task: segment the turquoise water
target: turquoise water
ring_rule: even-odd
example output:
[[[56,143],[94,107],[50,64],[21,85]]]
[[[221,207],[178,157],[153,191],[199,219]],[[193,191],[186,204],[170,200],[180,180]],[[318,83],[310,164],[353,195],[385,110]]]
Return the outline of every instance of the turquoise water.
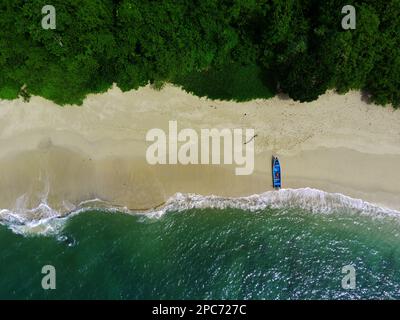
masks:
[[[56,234],[47,236],[25,236],[14,233],[5,226],[0,226],[0,298],[39,299],[218,299],[341,299],[400,298],[400,219],[392,216],[365,215],[358,211],[343,208],[329,213],[315,212],[293,208],[266,208],[253,212],[236,209],[191,209],[178,212],[169,212],[158,218],[100,211],[83,212],[68,219],[63,229]],[[43,290],[41,286],[41,268],[45,265],[53,265],[56,269],[56,290]],[[342,268],[346,265],[354,265],[356,272],[356,289],[342,289]]]

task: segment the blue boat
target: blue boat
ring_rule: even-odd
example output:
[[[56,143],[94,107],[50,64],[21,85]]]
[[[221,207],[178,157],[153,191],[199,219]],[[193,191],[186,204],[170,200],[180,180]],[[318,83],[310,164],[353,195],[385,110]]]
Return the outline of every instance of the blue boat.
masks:
[[[281,170],[280,163],[278,157],[274,156],[272,158],[272,172],[273,188],[276,189],[280,189],[281,187]]]

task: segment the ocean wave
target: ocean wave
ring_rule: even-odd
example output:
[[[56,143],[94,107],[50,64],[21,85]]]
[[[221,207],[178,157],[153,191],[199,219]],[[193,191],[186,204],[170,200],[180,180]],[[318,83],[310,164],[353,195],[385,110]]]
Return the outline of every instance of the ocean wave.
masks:
[[[114,207],[99,199],[93,199],[82,202],[67,214],[62,214],[52,209],[44,200],[38,207],[31,209],[23,209],[20,204],[21,200],[17,200],[18,209],[0,209],[0,224],[5,225],[15,233],[25,235],[58,235],[68,219],[78,214],[95,210],[100,210],[112,213],[119,212],[134,215],[142,215],[156,220],[169,212],[180,212],[192,209],[237,209],[255,212],[267,209],[298,208],[313,213],[321,213],[326,214],[345,211],[367,215],[372,215],[376,217],[385,217],[389,216],[400,217],[400,212],[373,204],[360,199],[355,199],[339,193],[329,193],[321,190],[309,188],[300,189],[282,189],[278,191],[269,191],[244,197],[223,197],[212,195],[208,196],[178,193],[171,197],[160,207],[144,211],[135,211],[122,207]]]

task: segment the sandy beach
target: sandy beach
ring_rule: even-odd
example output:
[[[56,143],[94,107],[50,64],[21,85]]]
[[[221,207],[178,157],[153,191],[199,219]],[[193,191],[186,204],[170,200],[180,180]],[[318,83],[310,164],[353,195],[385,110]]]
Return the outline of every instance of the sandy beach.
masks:
[[[35,207],[45,199],[51,207],[62,213],[67,213],[83,201],[98,198],[113,205],[138,210],[153,208],[163,203],[176,192],[235,197],[261,193],[272,189],[270,161],[272,154],[279,155],[282,164],[284,188],[296,188],[309,187],[343,194],[400,211],[400,111],[367,103],[359,92],[351,92],[342,96],[330,91],[312,103],[299,103],[283,97],[239,103],[199,98],[169,84],[159,91],[147,87],[124,93],[117,88],[110,89],[107,93],[89,96],[82,106],[60,106],[39,97],[32,97],[28,104],[20,100],[0,101],[0,207],[16,211]],[[153,128],[167,129],[169,120],[177,120],[179,128],[192,128],[196,130],[203,128],[253,128],[255,132],[255,171],[249,176],[235,176],[233,165],[149,165],[144,155],[150,143],[145,141],[146,133]]]

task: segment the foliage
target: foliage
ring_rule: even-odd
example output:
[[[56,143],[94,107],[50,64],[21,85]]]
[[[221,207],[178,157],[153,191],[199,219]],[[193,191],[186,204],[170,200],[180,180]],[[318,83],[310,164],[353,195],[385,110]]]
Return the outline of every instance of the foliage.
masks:
[[[165,82],[173,82],[196,94],[213,98],[243,100],[255,98],[268,98],[280,91],[299,101],[312,101],[330,88],[344,93],[351,89],[367,90],[375,102],[382,104],[392,103],[396,107],[400,106],[400,7],[400,0],[376,0],[352,1],[357,11],[357,27],[354,31],[341,29],[342,7],[347,4],[345,0],[156,0],[51,0],[57,11],[57,29],[45,31],[41,26],[42,17],[41,8],[48,3],[44,0],[2,0],[0,4],[0,99],[14,99],[19,96],[39,95],[61,104],[81,104],[87,94],[106,91],[114,82],[124,91],[138,88],[149,83],[160,89]]]
[[[187,91],[193,93],[198,96],[206,96],[212,99],[243,101],[259,98],[268,98],[272,97],[276,94],[270,87],[265,71],[255,64],[245,66],[231,63],[219,68],[213,68],[208,70],[190,73],[189,75],[174,79],[174,83],[182,86]]]

